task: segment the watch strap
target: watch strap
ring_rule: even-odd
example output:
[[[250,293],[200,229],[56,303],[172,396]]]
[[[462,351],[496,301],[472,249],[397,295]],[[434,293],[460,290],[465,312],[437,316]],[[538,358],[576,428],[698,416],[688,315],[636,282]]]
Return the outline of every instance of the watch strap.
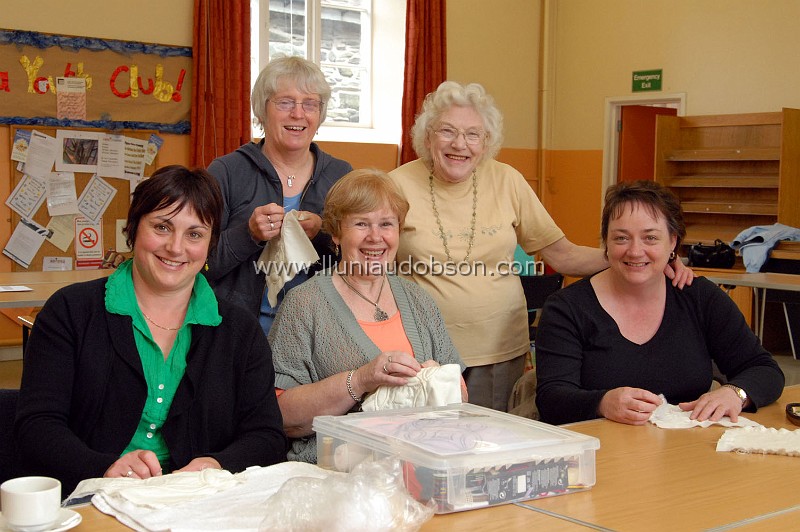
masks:
[[[722,386],[725,387],[732,389],[735,392],[742,402],[743,406],[747,400],[748,397],[746,392],[741,388],[732,384],[726,384]]]

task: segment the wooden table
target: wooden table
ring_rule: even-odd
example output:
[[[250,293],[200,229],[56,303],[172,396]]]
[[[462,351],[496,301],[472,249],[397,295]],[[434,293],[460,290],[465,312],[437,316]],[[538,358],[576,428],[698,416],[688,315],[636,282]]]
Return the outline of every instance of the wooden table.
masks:
[[[511,530],[584,531],[588,529],[605,530],[689,531],[741,526],[745,530],[787,530],[800,524],[800,457],[717,453],[714,446],[725,429],[721,427],[698,428],[685,430],[666,430],[650,425],[636,427],[603,420],[594,420],[565,426],[571,430],[600,438],[601,447],[597,454],[597,484],[588,491],[525,502],[436,516],[422,527],[422,531]],[[796,429],[785,418],[785,404],[800,401],[800,385],[787,388],[776,403],[746,416],[768,427]],[[128,530],[114,519],[101,513],[91,505],[77,509],[85,519],[75,531]]]
[[[595,420],[565,426],[570,430],[598,437],[602,443],[597,455],[597,484],[591,490],[559,497],[529,501],[525,504],[533,508],[585,522],[597,527],[622,531],[629,530],[706,530],[726,526],[740,526],[756,519],[746,530],[786,530],[786,522],[800,527],[800,457],[717,453],[714,448],[725,429],[717,426],[684,430],[666,430],[650,425],[636,427],[603,420]],[[785,418],[785,405],[790,402],[800,402],[800,385],[786,388],[777,403],[745,416],[768,427],[798,429]]]
[[[748,273],[732,271],[717,271],[705,274],[703,275],[716,284],[725,285],[751,287],[753,290],[756,310],[754,324],[754,329],[759,339],[763,340],[764,321],[766,305],[766,293],[768,289],[800,292],[800,275],[764,272],[754,273]],[[792,349],[793,357],[797,360],[797,353],[792,340]]]
[[[42,306],[47,299],[58,290],[70,284],[106,277],[112,273],[114,269],[95,269],[91,270],[54,271],[42,272],[0,272],[0,285],[22,285],[27,286],[33,290],[21,292],[0,292],[0,307],[11,308]]]

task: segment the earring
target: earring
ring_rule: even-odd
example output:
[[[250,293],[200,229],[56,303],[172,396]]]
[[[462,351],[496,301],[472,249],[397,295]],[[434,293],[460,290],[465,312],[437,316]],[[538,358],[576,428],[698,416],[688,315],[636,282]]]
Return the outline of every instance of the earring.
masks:
[[[334,249],[336,257],[337,256],[339,256],[340,249],[338,244],[334,244]]]
[[[205,272],[209,270],[209,266],[207,260],[203,268]]]
[[[675,252],[676,251],[672,251],[669,256],[669,262],[673,262],[676,258],[677,256]]]

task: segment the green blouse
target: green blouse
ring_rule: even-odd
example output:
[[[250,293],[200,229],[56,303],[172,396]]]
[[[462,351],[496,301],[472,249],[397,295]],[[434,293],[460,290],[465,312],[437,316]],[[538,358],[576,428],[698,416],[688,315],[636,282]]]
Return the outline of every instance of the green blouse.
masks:
[[[132,275],[132,260],[120,265],[107,281],[105,297],[105,305],[108,312],[132,317],[134,338],[140,357],[148,389],[148,393],[141,419],[131,441],[122,454],[138,449],[152,450],[157,456],[166,474],[170,457],[161,429],[166,419],[177,388],[185,372],[187,355],[191,341],[191,324],[217,326],[223,321],[219,314],[217,300],[205,277],[200,274],[196,275],[194,286],[184,321],[177,333],[176,339],[166,360],[160,348],[153,339],[148,325],[139,308],[134,290]]]

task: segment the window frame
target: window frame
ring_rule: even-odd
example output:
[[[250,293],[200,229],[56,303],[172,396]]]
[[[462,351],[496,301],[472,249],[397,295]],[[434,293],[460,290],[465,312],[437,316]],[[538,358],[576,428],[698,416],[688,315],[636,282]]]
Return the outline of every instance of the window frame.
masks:
[[[361,91],[361,97],[368,100],[369,122],[353,123],[327,121],[320,127],[317,138],[323,140],[350,142],[370,142],[399,144],[402,133],[401,110],[404,61],[404,49],[406,0],[370,0],[370,21],[367,30],[370,43],[366,65],[356,65],[366,68],[368,81]],[[269,0],[250,0],[252,9],[258,11],[258,17],[251,17],[251,50],[258,50],[258,56],[251,52],[251,85],[269,58],[269,39],[259,39],[259,28],[269,28]],[[307,7],[306,28],[307,58],[319,65],[321,36],[317,28],[321,28],[321,11],[327,0],[306,0]],[[262,134],[261,129],[253,125],[253,135],[256,139]],[[340,8],[344,6],[334,4],[330,7]],[[321,66],[336,65],[335,63],[326,63]],[[381,56],[380,63],[374,60]]]

